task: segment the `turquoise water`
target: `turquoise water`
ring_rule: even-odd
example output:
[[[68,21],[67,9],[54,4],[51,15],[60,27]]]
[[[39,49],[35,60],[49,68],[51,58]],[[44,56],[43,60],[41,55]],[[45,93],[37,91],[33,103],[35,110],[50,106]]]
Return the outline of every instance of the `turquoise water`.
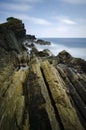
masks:
[[[86,60],[86,38],[40,38],[45,40],[48,41],[52,42],[51,43],[51,45],[47,45],[43,46],[45,45],[40,46],[40,45],[37,46],[39,50],[48,49],[50,49],[53,54],[56,55],[63,50],[65,50],[69,52],[72,56],[79,58],[81,58]]]

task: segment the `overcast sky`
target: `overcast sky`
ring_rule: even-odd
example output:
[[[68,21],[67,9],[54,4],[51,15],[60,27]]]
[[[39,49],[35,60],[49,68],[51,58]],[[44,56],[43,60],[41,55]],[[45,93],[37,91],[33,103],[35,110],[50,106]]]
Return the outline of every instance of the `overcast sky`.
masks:
[[[27,31],[28,34],[32,34],[37,36],[35,37],[86,37],[86,0],[0,0],[0,23],[5,22],[7,17],[15,17],[20,19],[25,23],[25,27]]]

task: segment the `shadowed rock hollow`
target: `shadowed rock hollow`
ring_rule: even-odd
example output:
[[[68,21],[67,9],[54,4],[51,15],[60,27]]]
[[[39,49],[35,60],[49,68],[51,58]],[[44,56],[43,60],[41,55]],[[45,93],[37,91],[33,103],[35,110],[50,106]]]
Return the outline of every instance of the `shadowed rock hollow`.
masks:
[[[47,49],[43,51],[38,51],[35,44],[49,44],[51,43],[41,40],[36,40],[35,36],[26,35],[26,31],[22,22],[22,21],[12,17],[8,18],[6,23],[0,24],[0,130],[85,130],[86,128],[86,61],[79,58],[72,57],[69,53],[64,50],[55,56]]]

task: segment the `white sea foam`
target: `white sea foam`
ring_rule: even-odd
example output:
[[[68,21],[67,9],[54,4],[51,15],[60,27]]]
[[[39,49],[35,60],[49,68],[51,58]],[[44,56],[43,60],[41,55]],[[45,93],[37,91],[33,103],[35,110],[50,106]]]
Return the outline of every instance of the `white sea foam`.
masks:
[[[65,50],[71,54],[73,56],[77,58],[81,58],[86,60],[86,48],[81,47],[83,48],[75,47],[70,47],[60,44],[51,43],[51,45],[40,45],[36,44],[37,49],[40,51],[45,50],[43,49],[48,49],[55,55],[56,55],[63,50]]]

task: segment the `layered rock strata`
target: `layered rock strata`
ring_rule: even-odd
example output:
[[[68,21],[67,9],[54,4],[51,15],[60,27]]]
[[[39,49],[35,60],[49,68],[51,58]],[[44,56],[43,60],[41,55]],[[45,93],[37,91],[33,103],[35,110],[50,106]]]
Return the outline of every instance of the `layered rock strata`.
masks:
[[[7,23],[0,25],[0,130],[85,130],[86,128],[86,61],[76,58],[72,57],[68,52],[64,51],[60,52],[56,57],[48,50],[38,51],[33,42],[32,37],[35,39],[35,37],[29,35],[28,39],[25,32],[24,24],[20,20],[10,17]],[[22,44],[26,41],[28,42],[29,36],[30,38],[31,42],[26,44]],[[16,23],[20,23],[17,26]],[[29,50],[30,48],[30,52],[28,52]]]

